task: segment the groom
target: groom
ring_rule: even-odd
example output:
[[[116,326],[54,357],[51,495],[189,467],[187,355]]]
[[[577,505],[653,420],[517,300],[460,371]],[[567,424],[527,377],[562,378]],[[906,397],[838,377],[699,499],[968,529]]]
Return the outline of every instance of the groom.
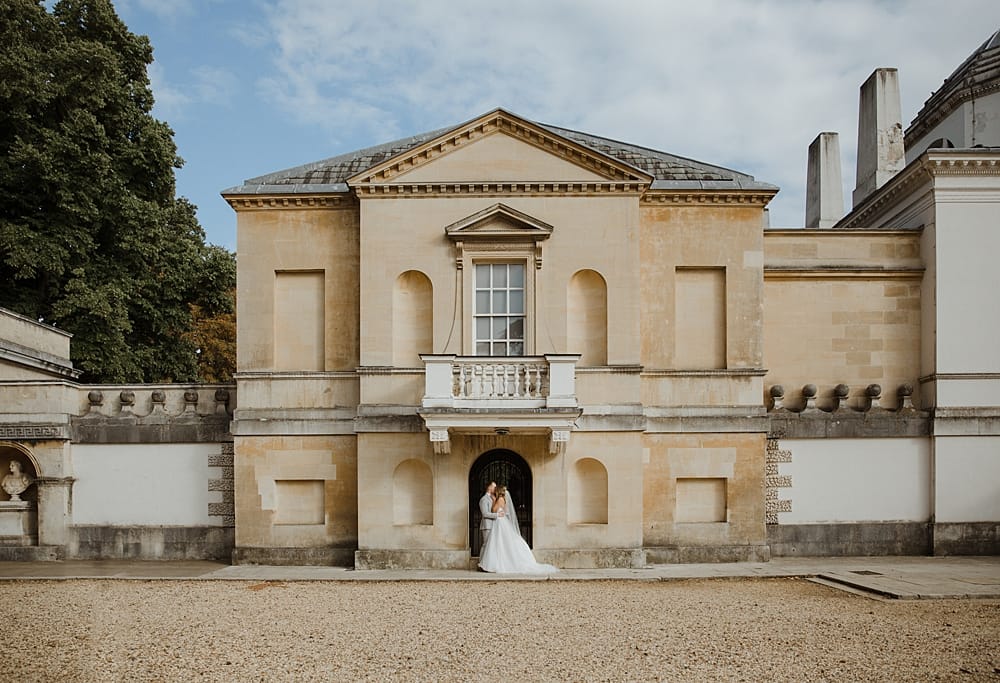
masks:
[[[479,501],[479,507],[481,514],[481,520],[480,527],[482,543],[480,548],[485,547],[488,538],[493,526],[494,520],[503,517],[504,513],[502,509],[499,513],[492,512],[492,507],[494,500],[494,494],[496,487],[496,483],[491,481],[488,484],[483,495]]]

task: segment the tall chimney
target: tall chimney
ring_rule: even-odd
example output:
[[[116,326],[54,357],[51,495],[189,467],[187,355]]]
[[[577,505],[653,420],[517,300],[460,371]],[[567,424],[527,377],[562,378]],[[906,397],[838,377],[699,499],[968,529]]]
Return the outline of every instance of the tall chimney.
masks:
[[[831,228],[844,214],[844,207],[839,140],[839,135],[835,132],[823,132],[818,135],[808,148],[807,184],[805,228]]]
[[[856,207],[903,168],[905,159],[898,76],[897,68],[881,68],[875,70],[861,87],[860,94],[856,187],[853,193],[853,206]]]

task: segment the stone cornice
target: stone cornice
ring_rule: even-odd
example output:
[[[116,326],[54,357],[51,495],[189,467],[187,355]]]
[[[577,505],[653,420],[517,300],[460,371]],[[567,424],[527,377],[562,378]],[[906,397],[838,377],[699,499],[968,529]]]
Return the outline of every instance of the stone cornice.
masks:
[[[4,360],[20,366],[73,380],[77,379],[83,373],[83,369],[74,369],[70,361],[49,354],[1,340],[0,341],[0,360]]]
[[[708,189],[702,190],[670,189],[672,190],[663,190],[647,191],[641,198],[641,203],[649,205],[674,204],[685,205],[743,205],[764,208],[777,193],[777,188],[773,191]]]
[[[822,265],[771,265],[764,263],[764,278],[768,280],[797,279],[921,279],[925,269],[921,266],[908,266],[896,267],[826,264]]]
[[[986,154],[979,153],[975,150],[971,150],[967,153],[957,152],[951,152],[947,156],[936,154],[936,150],[925,157],[924,166],[933,176],[1000,176],[1000,150],[983,150]]]
[[[639,195],[646,189],[647,184],[642,182],[564,181],[489,181],[472,182],[381,183],[363,183],[352,186],[360,199],[408,197],[442,197],[457,196],[498,197],[516,195],[559,196],[572,194],[586,196],[616,194]]]
[[[777,238],[782,237],[854,237],[861,238],[873,236],[893,236],[893,235],[914,237],[919,236],[920,230],[913,228],[860,229],[854,229],[849,232],[833,231],[829,228],[777,228],[767,227],[763,232],[765,239],[769,237]]]
[[[232,208],[237,211],[245,211],[279,209],[357,209],[357,199],[351,194],[342,192],[334,194],[265,194],[249,196],[245,195],[222,195]]]
[[[749,376],[754,377],[758,376],[763,377],[768,373],[768,369],[758,368],[735,368],[727,369],[722,368],[718,369],[643,369],[640,374],[644,377],[742,377]]]
[[[916,159],[836,224],[831,230],[871,229],[871,222],[888,208],[897,204],[898,200],[920,184],[931,182],[935,176],[1000,176],[1000,152],[994,149],[944,150],[935,149],[926,152]]]
[[[602,154],[501,109],[497,109],[485,115],[457,127],[431,140],[370,168],[348,179],[349,184],[356,187],[372,184],[383,184],[400,175],[431,162],[435,159],[490,135],[504,133],[564,159],[614,182],[634,181],[647,186],[653,177],[612,157]]]

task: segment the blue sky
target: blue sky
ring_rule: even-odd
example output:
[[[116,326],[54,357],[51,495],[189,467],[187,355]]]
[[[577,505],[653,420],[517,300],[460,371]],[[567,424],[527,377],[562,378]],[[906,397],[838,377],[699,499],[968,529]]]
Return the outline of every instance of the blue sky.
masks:
[[[847,201],[854,184],[858,87],[876,67],[899,67],[904,128],[934,89],[1000,25],[1000,4],[996,0],[884,1],[703,0],[698,2],[577,0],[364,0],[116,0],[118,13],[133,32],[150,36],[156,58],[150,69],[156,116],[171,124],[185,166],[177,174],[178,192],[199,206],[199,218],[211,242],[235,249],[236,219],[218,192],[255,176],[464,121],[499,106],[530,119],[626,141],[746,172],[783,188],[771,205],[772,226],[802,226],[807,146],[820,131],[839,131]]]

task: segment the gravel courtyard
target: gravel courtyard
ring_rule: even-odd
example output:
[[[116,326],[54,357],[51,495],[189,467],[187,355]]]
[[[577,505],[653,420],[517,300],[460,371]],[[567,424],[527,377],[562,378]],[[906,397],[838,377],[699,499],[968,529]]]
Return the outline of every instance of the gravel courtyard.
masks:
[[[390,583],[193,581],[8,581],[0,583],[0,604],[5,605],[0,635],[0,679],[15,681],[352,681],[356,680],[497,681],[617,681],[624,680],[761,681],[1000,681],[1000,601],[877,601],[796,579],[742,579],[653,582],[394,582]]]

